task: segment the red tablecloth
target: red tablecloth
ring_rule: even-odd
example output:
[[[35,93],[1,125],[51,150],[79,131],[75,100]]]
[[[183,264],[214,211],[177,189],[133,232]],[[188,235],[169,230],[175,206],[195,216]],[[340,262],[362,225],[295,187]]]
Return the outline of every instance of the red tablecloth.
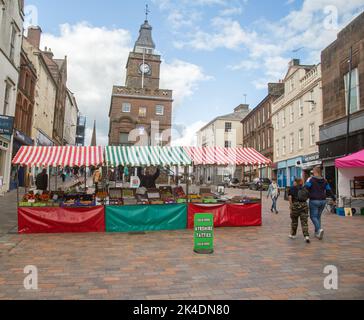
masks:
[[[96,232],[105,232],[105,214],[103,205],[98,207],[86,208],[78,208],[38,207],[40,208],[28,207],[18,208],[18,232],[23,234],[36,233],[73,233]]]
[[[230,204],[212,205],[190,204],[188,206],[188,228],[194,228],[194,215],[198,213],[210,213],[214,214],[214,227],[230,227],[253,226],[262,226],[262,207],[260,203],[255,204]]]

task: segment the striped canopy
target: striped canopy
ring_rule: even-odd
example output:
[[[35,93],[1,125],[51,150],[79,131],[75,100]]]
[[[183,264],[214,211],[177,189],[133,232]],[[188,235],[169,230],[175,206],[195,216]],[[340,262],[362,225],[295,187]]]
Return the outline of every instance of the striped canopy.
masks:
[[[51,147],[39,146],[34,147],[28,146],[22,146],[16,155],[12,162],[14,164],[41,167],[59,167],[57,166],[63,167],[68,166],[72,167],[77,166],[98,166],[103,164],[104,160],[102,147],[87,147],[65,146],[55,146]]]
[[[212,147],[185,147],[186,152],[190,156],[192,160],[195,165],[246,165],[244,166],[253,165],[270,165],[272,161],[262,155],[253,148],[234,148]]]
[[[147,146],[132,146],[128,147],[124,146],[110,146],[105,148],[106,165],[113,167],[121,165],[124,166],[141,166],[174,165],[191,165],[191,160],[185,151],[182,147],[169,147]]]

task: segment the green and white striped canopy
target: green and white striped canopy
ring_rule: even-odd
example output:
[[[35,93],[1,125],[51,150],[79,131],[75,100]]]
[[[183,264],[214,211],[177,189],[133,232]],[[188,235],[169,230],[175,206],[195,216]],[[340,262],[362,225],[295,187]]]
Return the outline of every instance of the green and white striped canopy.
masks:
[[[115,167],[120,165],[125,166],[155,166],[162,165],[160,166],[173,165],[191,165],[192,161],[186,152],[183,147],[170,147],[148,146],[109,146],[105,148],[106,162],[108,166]]]

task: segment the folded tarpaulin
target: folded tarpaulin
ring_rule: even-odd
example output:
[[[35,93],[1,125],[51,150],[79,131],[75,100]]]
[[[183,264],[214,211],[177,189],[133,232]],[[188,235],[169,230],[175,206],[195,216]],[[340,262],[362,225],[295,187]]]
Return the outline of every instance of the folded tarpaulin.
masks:
[[[72,167],[77,166],[81,167],[82,166],[98,166],[103,164],[104,160],[102,147],[98,147],[60,146],[54,146],[50,147],[46,146],[22,146],[14,158],[12,162],[15,165],[21,165],[41,167],[64,167],[68,166]]]
[[[171,165],[191,165],[191,160],[190,158],[182,147],[170,147],[148,146],[109,146],[105,148],[105,156],[107,165],[111,167],[115,167],[120,165],[125,166],[155,166],[162,165],[160,166]]]
[[[252,148],[235,148],[213,147],[183,147],[192,160],[195,165],[246,165],[244,166],[253,165],[269,165],[272,163],[271,160],[265,157],[254,149]]]
[[[338,159],[335,160],[335,166],[338,168],[364,168],[364,149],[360,151],[349,156]]]
[[[41,233],[73,233],[96,232],[105,232],[105,213],[103,205],[98,207],[86,208],[78,208],[42,207],[30,207],[18,208],[18,232],[22,234]]]
[[[260,203],[254,204],[224,204],[214,205],[192,204],[188,204],[188,228],[194,228],[194,215],[201,213],[210,213],[214,215],[214,227],[233,227],[256,226],[262,226],[262,207]]]
[[[184,204],[171,204],[169,205],[148,205],[126,206],[106,206],[106,232],[137,232],[146,231],[169,230],[187,229],[187,206]]]

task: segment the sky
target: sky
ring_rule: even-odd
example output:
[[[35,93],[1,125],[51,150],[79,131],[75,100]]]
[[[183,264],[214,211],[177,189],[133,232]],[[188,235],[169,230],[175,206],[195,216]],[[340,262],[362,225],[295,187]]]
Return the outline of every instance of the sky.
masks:
[[[161,78],[161,88],[174,90],[173,131],[174,145],[193,145],[196,141],[195,132],[217,116],[229,113],[238,105],[247,102],[252,109],[267,95],[267,82],[277,82],[285,77],[289,60],[296,57],[304,64],[316,64],[320,62],[320,52],[335,39],[338,32],[364,10],[364,0],[148,0],[103,0],[64,0],[60,1],[38,0],[25,0],[25,25],[40,25],[43,32],[41,46],[51,48],[56,58],[68,57],[68,86],[75,94],[81,113],[87,116],[88,125],[86,143],[90,143],[94,119],[97,121],[97,141],[99,145],[107,145],[109,121],[108,116],[113,85],[125,85],[126,60],[137,39],[140,26],[145,20],[145,4],[149,6],[149,22],[153,27],[153,36],[157,52],[162,55]]]

